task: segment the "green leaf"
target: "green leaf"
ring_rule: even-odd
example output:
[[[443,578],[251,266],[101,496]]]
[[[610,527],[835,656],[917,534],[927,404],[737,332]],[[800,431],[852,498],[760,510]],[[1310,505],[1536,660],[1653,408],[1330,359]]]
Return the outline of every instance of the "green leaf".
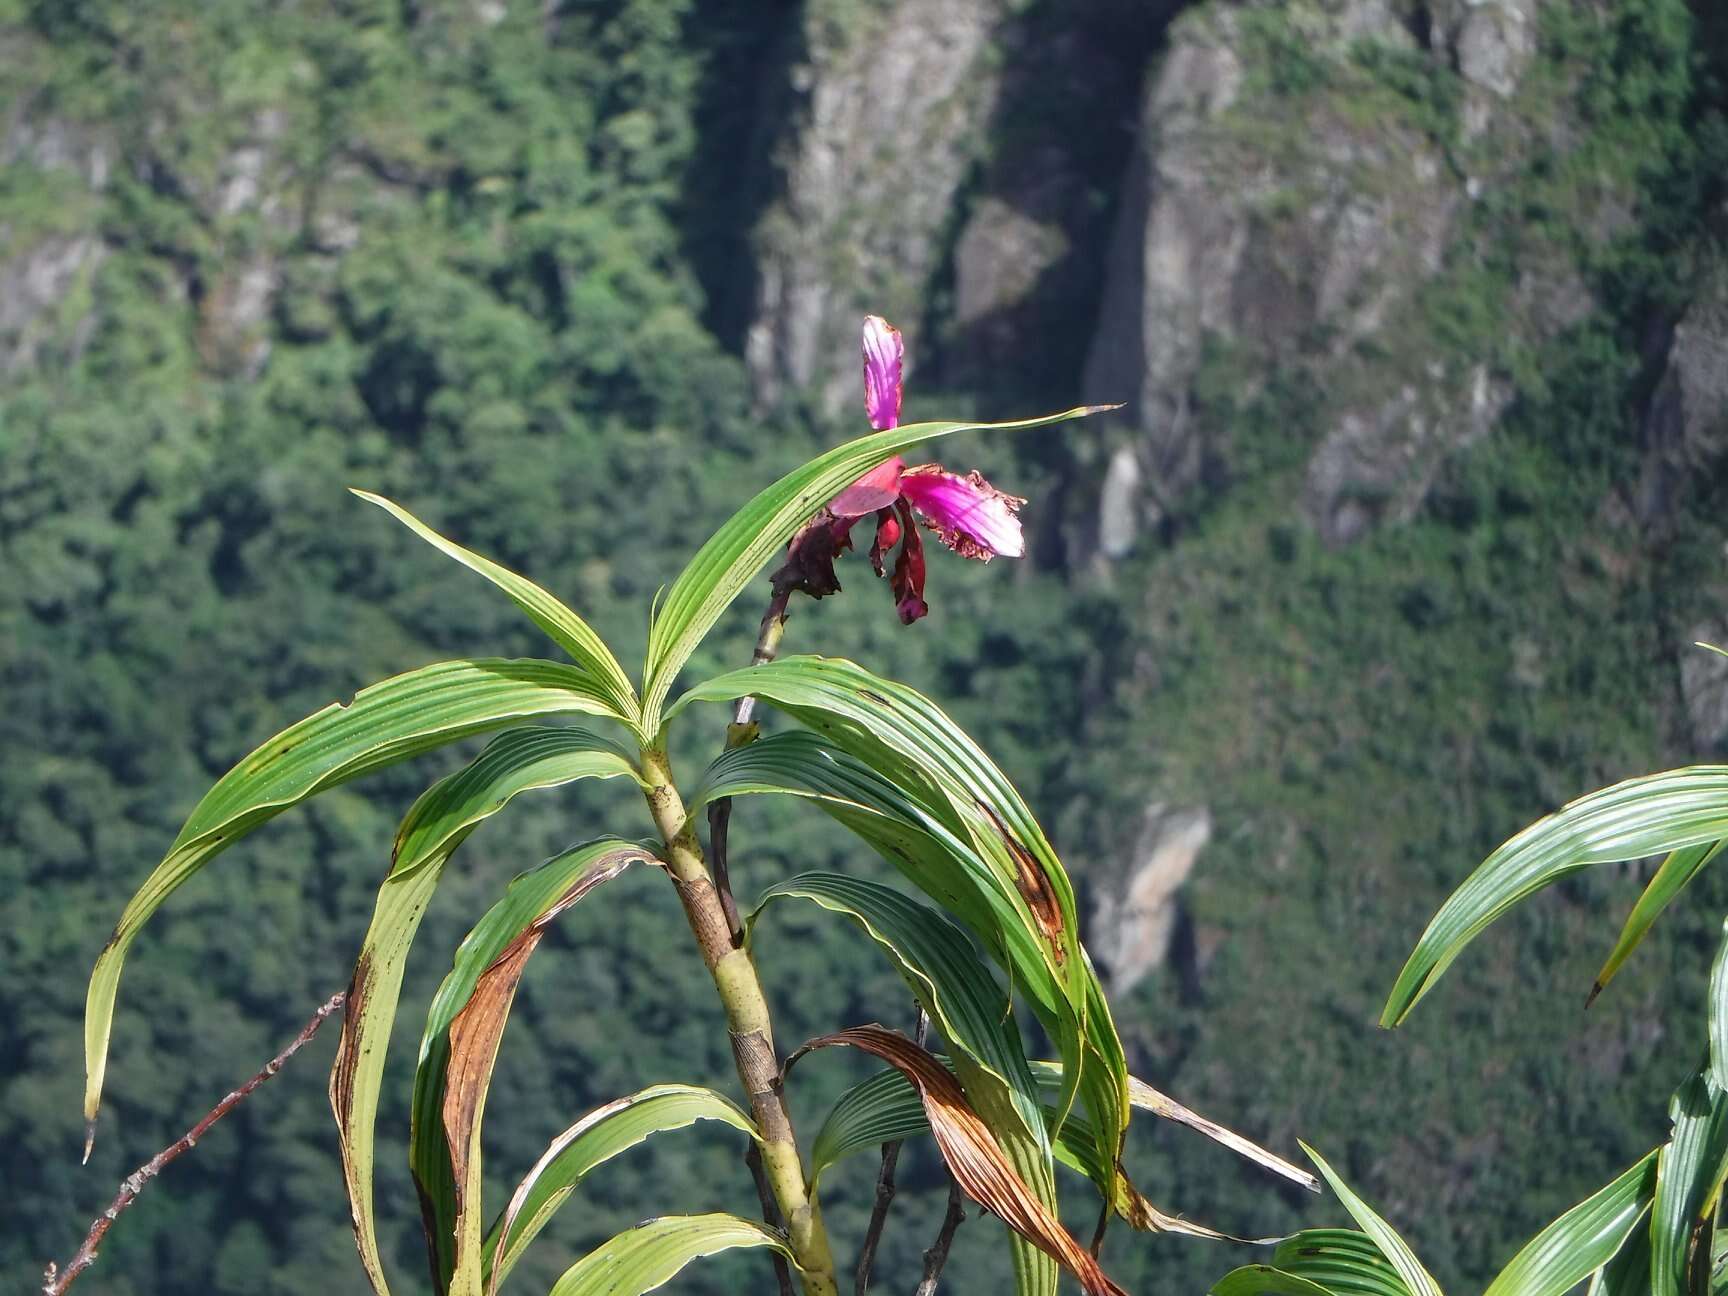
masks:
[[[580,728],[525,727],[497,736],[469,766],[436,782],[411,806],[397,834],[390,873],[383,884],[357,960],[330,1090],[352,1219],[363,1266],[376,1291],[387,1290],[377,1243],[373,1196],[376,1118],[389,1040],[395,1020],[405,962],[423,914],[452,854],[485,819],[496,813],[523,791],[560,785],[582,778],[640,777],[628,753],[608,740]]]
[[[1669,1110],[1674,1129],[1669,1144],[1661,1151],[1655,1170],[1654,1199],[1651,1209],[1651,1296],[1680,1296],[1691,1289],[1688,1280],[1695,1233],[1728,1153],[1728,1097],[1710,1083],[1707,1073],[1697,1073],[1674,1093]]]
[[[1607,1263],[1620,1251],[1650,1207],[1656,1189],[1658,1152],[1652,1151],[1612,1182],[1562,1215],[1533,1238],[1494,1279],[1484,1296],[1561,1296]]]
[[[957,1054],[954,1067],[969,1103],[990,1129],[1016,1172],[1053,1215],[1058,1211],[1050,1145],[1036,1083],[1028,1067],[1009,997],[979,960],[967,935],[939,912],[881,884],[834,873],[807,873],[776,885],[766,892],[747,921],[749,931],[767,904],[781,897],[800,897],[852,918],[892,956],[915,996]],[[1023,1296],[1054,1296],[1059,1270],[1055,1260],[1017,1234],[1010,1234],[1017,1291]]]
[[[1113,1160],[1129,1111],[1126,1064],[1101,986],[1079,942],[1072,884],[1038,822],[1010,782],[964,730],[921,693],[842,659],[795,656],[723,675],[693,688],[673,706],[670,717],[694,700],[725,701],[752,695],[784,712],[892,784],[901,801],[913,804],[921,831],[944,840],[950,854],[972,856],[985,867],[967,869],[964,875],[988,893],[951,906],[939,880],[909,876],[975,930],[993,955],[1012,965],[1009,942],[1035,947],[1044,967],[1023,983],[1055,1038],[1066,1066],[1065,1076],[1085,1098]]]
[[[1209,1289],[1209,1296],[1333,1296],[1327,1289],[1308,1280],[1269,1265],[1247,1265],[1230,1271]]]
[[[836,873],[812,872],[796,876],[767,889],[745,921],[748,940],[767,905],[785,898],[800,898],[854,919],[893,959],[912,992],[952,1048],[964,1052],[1007,1088],[1022,1128],[1043,1134],[1043,1118],[1038,1085],[1029,1068],[1008,996],[979,959],[968,936],[936,910],[879,883]],[[1049,1156],[1048,1138],[1040,1138],[1045,1161]]]
[[[1314,1149],[1303,1143],[1303,1149],[1361,1229],[1372,1239],[1413,1296],[1442,1296],[1441,1289],[1401,1237],[1352,1190]]]
[[[638,703],[631,681],[602,639],[582,618],[538,584],[440,535],[391,500],[360,489],[350,488],[353,494],[381,508],[441,552],[486,578],[498,587],[589,675],[596,693],[607,700],[615,716],[641,736]]]
[[[665,1284],[694,1259],[731,1249],[767,1247],[792,1261],[792,1254],[781,1235],[763,1225],[731,1214],[662,1217],[648,1221],[612,1238],[571,1266],[551,1289],[550,1296],[640,1296]]]
[[[733,1102],[710,1088],[662,1083],[597,1108],[555,1138],[522,1181],[489,1232],[483,1248],[485,1291],[492,1296],[531,1242],[591,1170],[658,1133],[687,1127],[701,1120],[718,1120],[756,1139],[755,1125]]]
[[[1636,1220],[1632,1232],[1619,1252],[1595,1274],[1588,1289],[1587,1296],[1649,1296],[1651,1257],[1649,1229],[1636,1227],[1642,1220]]]
[[[194,809],[167,855],[130,900],[94,968],[88,992],[85,1029],[87,1080],[85,1111],[92,1139],[102,1091],[114,1004],[126,951],[151,915],[176,890],[226,848],[263,823],[321,791],[465,737],[502,727],[525,717],[563,713],[614,714],[610,703],[594,691],[589,677],[574,668],[543,661],[483,659],[437,663],[362,689],[349,703],[333,703],[265,742],[220,779]]]
[[[1340,1296],[1410,1296],[1408,1287],[1370,1235],[1358,1231],[1338,1228],[1306,1229],[1279,1242],[1270,1263],[1282,1270]]]
[[[604,839],[573,848],[518,876],[464,939],[430,1006],[415,1077],[410,1162],[433,1252],[435,1278],[449,1274],[448,1289],[459,1296],[478,1296],[483,1281],[480,1134],[486,1096],[501,1037],[520,976],[549,923],[593,889],[638,862],[656,862],[641,846]]]
[[[829,451],[788,473],[745,504],[705,543],[667,592],[650,630],[643,696],[643,728],[652,734],[661,726],[661,710],[677,675],[697,645],[745,586],[816,512],[860,476],[906,450],[929,440],[971,430],[1020,430],[1050,425],[1114,407],[1081,407],[1039,418],[1001,423],[933,422],[908,425],[863,436]]]
[[[1718,1091],[1728,1092],[1728,920],[1724,920],[1722,939],[1712,966],[1709,995],[1710,1003],[1709,1027],[1711,1080]]]
[[[1531,825],[1501,846],[1448,898],[1424,932],[1396,982],[1380,1019],[1383,1026],[1396,1026],[1426,994],[1470,940],[1517,903],[1558,880],[1594,864],[1633,860],[1728,838],[1728,766],[1695,766],[1628,780],[1587,795]]]
[[[1592,1001],[1607,985],[1668,905],[1721,850],[1727,842],[1719,840],[1694,844],[1669,853],[1633,908],[1615,945],[1594,983],[1589,996]]]

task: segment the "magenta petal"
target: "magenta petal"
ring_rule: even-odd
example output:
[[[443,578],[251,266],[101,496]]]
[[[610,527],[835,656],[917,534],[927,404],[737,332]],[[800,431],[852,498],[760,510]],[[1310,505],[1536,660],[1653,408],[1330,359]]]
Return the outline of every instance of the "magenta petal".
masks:
[[[916,507],[948,547],[968,557],[987,561],[992,556],[1021,557],[1024,553],[1024,538],[1016,512],[1025,501],[996,490],[975,471],[963,477],[942,470],[939,465],[925,465],[903,472],[899,484],[902,495]]]
[[[903,460],[897,456],[862,476],[838,495],[829,505],[829,511],[839,517],[859,517],[891,506],[900,494],[900,480],[904,467]]]
[[[865,399],[867,414],[872,427],[882,431],[898,426],[902,396],[903,342],[899,331],[881,317],[872,315],[865,318],[862,333]]]

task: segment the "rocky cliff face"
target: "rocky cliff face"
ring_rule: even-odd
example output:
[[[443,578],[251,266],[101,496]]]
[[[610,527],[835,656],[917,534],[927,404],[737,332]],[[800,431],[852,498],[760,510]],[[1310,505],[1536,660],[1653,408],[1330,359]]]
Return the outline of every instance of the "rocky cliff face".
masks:
[[[747,354],[761,400],[803,388],[832,409],[852,399],[856,320],[871,309],[899,317],[936,379],[997,394],[1000,409],[1035,401],[1125,401],[1125,409],[1066,438],[1061,490],[1039,501],[1056,539],[1039,552],[1082,585],[1103,581],[1125,560],[1161,553],[1198,509],[1248,475],[1280,472],[1286,520],[1334,550],[1417,516],[1461,452],[1493,436],[1532,379],[1532,357],[1599,309],[1594,282],[1610,248],[1648,217],[1635,155],[1658,142],[1628,145],[1587,69],[1646,39],[1599,0],[1224,0],[1142,7],[1132,22],[1110,5],[1010,7],[988,0],[947,0],[883,11],[879,22],[836,26],[813,4],[805,19],[811,54],[795,73],[802,106],[779,143],[783,195],[757,232],[761,288]],[[1654,535],[1679,486],[1722,462],[1720,305],[1728,291],[1718,282],[1680,321],[1643,425],[1640,478],[1619,507]],[[1167,905],[1136,900],[1147,849],[1131,832],[1099,874],[1096,929],[1132,979],[1163,954]],[[1689,659],[1684,694],[1699,742],[1723,742],[1720,672]],[[1052,336],[1048,319],[1091,318],[1083,333]],[[1181,799],[1182,790],[1150,787],[1148,800]]]

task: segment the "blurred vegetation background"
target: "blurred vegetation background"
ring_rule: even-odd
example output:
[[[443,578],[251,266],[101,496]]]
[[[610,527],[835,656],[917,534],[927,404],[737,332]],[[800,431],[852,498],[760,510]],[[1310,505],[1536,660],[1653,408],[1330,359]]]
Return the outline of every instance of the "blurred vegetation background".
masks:
[[[795,609],[791,646],[858,657],[949,704],[1029,794],[1078,879],[1136,1072],[1280,1152],[1315,1143],[1459,1292],[1485,1280],[1535,1229],[1665,1136],[1665,1096],[1704,1052],[1697,1011],[1727,879],[1712,874],[1587,1016],[1582,997],[1637,889],[1636,871],[1591,873],[1526,907],[1485,940],[1396,1036],[1372,1026],[1384,993],[1434,905],[1501,838],[1583,790],[1728,747],[1728,669],[1686,645],[1728,636],[1728,277],[1722,245],[1728,28],[1710,0],[533,0],[0,0],[0,1039],[0,1273],[19,1287],[74,1246],[119,1180],[271,1055],[348,975],[398,815],[453,754],[330,793],[220,860],[139,942],[121,998],[102,1139],[80,1169],[80,1020],[86,974],[120,907],[209,782],[270,732],[374,679],[445,656],[543,652],[513,608],[343,490],[362,484],[556,590],[627,651],[641,646],[650,598],[733,507],[782,470],[858,430],[856,327],[874,309],[907,328],[909,417],[1028,414],[1087,400],[1128,402],[1115,419],[943,451],[1030,499],[1028,563],[932,562],[930,619],[904,630],[862,560],[846,560],[844,597]],[[560,923],[528,976],[492,1095],[488,1157],[498,1201],[551,1135],[592,1106],[654,1080],[732,1082],[720,1019],[667,888],[634,876]],[[323,1088],[331,1035],[172,1169],[115,1228],[86,1287],[111,1293],[360,1291]],[[701,1129],[667,1137],[611,1166],[525,1262],[518,1285],[544,1285],[584,1248],[649,1213],[748,1205],[737,1147]],[[528,803],[469,844],[426,922],[404,1002],[428,998],[458,937],[508,877],[572,839],[644,828],[629,800],[595,789]],[[763,957],[784,1040],[911,1011],[889,967],[837,919],[793,910],[772,920]],[[1149,1126],[1134,1133],[1129,1168],[1162,1207],[1252,1236],[1343,1218],[1189,1135]],[[877,871],[810,815],[748,804],[734,829],[741,890],[810,866]],[[1201,1291],[1243,1252],[1116,1231],[1105,1260],[1130,1289]],[[910,1149],[878,1276],[881,1290],[909,1290],[945,1191],[932,1153]],[[404,1165],[383,1160],[379,1209],[404,1290],[425,1272]],[[1007,1272],[997,1223],[962,1229],[950,1285],[990,1291]],[[835,1172],[824,1204],[843,1251],[862,1233],[874,1167]],[[381,1118],[381,1146],[406,1138],[410,1008]],[[802,1071],[805,1126],[860,1067],[834,1056]],[[743,604],[695,667],[743,663],[759,608]],[[749,1259],[688,1270],[676,1291],[735,1291],[764,1277]]]

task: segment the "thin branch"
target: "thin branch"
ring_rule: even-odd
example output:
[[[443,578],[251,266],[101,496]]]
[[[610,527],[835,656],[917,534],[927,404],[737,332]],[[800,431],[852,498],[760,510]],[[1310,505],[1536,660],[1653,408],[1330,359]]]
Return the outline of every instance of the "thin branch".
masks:
[[[729,878],[728,845],[731,798],[719,798],[710,804],[708,811],[709,837],[709,863],[722,909],[728,923],[734,947],[742,947],[743,930]],[[758,637],[751,665],[761,665],[773,661],[777,654],[788,614],[787,607],[792,589],[776,586],[760,624]],[[726,750],[748,744],[756,736],[752,720],[755,698],[747,695],[737,701],[726,741]]]
[[[46,1269],[41,1290],[43,1296],[61,1296],[85,1269],[95,1262],[99,1245],[122,1211],[129,1207],[144,1187],[171,1162],[188,1151],[219,1121],[265,1082],[277,1074],[286,1062],[313,1038],[327,1018],[344,1006],[347,996],[344,990],[326,1000],[291,1043],[250,1079],[219,1102],[179,1140],[165,1148],[125,1179],[111,1205],[93,1221],[80,1249],[63,1269],[51,1262]]]
[[[855,1296],[866,1296],[876,1253],[889,1209],[895,1194],[897,1164],[903,1140],[893,1140],[882,1145],[880,1169],[872,1212],[861,1250],[855,1278]],[[927,1041],[929,1019],[921,1004],[917,1009],[915,1023],[916,1043],[922,1048]]]
[[[709,837],[708,863],[734,948],[742,947],[745,934],[730,883],[728,863],[728,838],[732,799],[720,798],[710,804],[708,811]],[[760,665],[775,659],[787,616],[786,609],[791,590],[776,588],[761,622],[751,665]],[[783,1229],[784,1221],[765,1171],[758,1144],[750,1139],[744,1156],[757,1190],[765,1223]],[[726,740],[726,750],[747,744],[756,736],[751,721],[754,699],[746,696],[737,702]],[[785,1258],[776,1252],[772,1257],[780,1296],[794,1296],[790,1270]]]
[[[757,1189],[763,1212],[765,1222],[773,1227],[784,1229],[784,1220],[775,1200],[763,1166],[759,1145],[755,1139],[748,1139],[745,1160]],[[772,1251],[771,1256],[776,1274],[779,1296],[793,1296],[793,1288],[788,1264],[785,1257],[777,1251]]]
[[[955,1232],[964,1219],[963,1200],[958,1184],[951,1181],[946,1213],[939,1233],[933,1244],[924,1254],[924,1276],[916,1292],[916,1296],[934,1296],[941,1273],[946,1263]]]
[[[1089,1248],[1090,1253],[1095,1260],[1099,1258],[1101,1250],[1113,1212],[1110,1204],[1107,1200],[1102,1207]]]

